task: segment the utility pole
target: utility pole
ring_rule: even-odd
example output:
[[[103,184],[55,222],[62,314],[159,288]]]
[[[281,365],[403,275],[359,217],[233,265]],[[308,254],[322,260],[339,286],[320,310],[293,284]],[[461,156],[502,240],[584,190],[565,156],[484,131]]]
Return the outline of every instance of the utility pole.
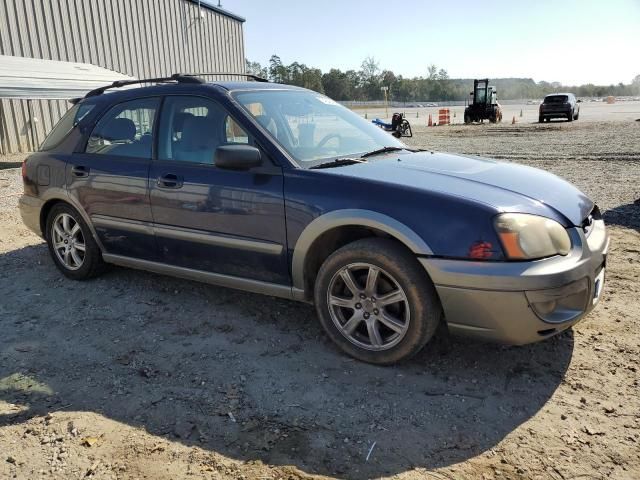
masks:
[[[385,118],[388,118],[388,92],[389,88],[388,86],[385,86],[381,87],[381,89],[384,93],[385,107]]]

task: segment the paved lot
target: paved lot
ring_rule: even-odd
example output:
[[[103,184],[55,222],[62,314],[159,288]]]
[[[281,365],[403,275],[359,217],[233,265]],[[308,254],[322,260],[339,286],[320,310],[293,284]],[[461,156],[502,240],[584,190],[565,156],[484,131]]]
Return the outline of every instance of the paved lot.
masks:
[[[64,279],[54,268],[44,244],[21,225],[15,206],[21,188],[18,168],[0,170],[0,478],[154,478],[293,479],[313,477],[435,479],[480,478],[592,478],[633,479],[640,477],[640,328],[640,154],[640,122],[582,122],[538,126],[531,124],[432,128],[416,125],[412,144],[428,148],[492,156],[548,169],[576,183],[602,206],[611,231],[612,245],[605,296],[598,309],[574,329],[545,342],[516,349],[452,339],[441,336],[413,361],[385,369],[359,363],[340,354],[324,336],[310,306],[129,270],[115,269],[93,282],[77,283]]]
[[[640,118],[640,102],[634,101],[625,101],[612,104],[601,102],[580,102],[580,114],[578,122],[630,122]],[[381,108],[360,108],[356,110],[362,117],[366,114],[368,119],[390,117],[394,111],[401,111],[406,114],[406,118],[412,123],[426,125],[430,113],[433,121],[437,121],[439,108],[450,108],[451,121],[455,124],[462,124],[464,117],[464,106],[456,106],[454,107],[440,107],[395,109],[391,106],[387,109]],[[517,123],[538,123],[539,104],[503,104],[503,124],[511,124],[515,115]],[[564,119],[553,119],[552,123],[566,123]]]

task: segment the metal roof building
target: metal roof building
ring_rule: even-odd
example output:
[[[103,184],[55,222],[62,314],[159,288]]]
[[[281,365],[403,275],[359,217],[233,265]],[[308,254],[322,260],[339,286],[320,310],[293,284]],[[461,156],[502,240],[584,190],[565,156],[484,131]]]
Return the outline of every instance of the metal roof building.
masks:
[[[245,69],[243,18],[219,8],[210,0],[0,0],[0,55],[90,64],[122,74],[139,78],[164,76],[179,72],[186,73],[218,71],[243,73]],[[70,105],[66,100],[45,99],[41,97],[29,99],[19,98],[0,98],[0,154],[34,151]]]

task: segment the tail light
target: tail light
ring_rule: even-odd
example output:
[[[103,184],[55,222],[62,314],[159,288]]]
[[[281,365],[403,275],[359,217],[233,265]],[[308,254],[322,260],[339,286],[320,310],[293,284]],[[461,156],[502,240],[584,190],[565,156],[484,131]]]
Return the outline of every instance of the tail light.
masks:
[[[23,180],[26,180],[27,178],[27,159],[26,159],[22,162],[21,169],[21,173]]]

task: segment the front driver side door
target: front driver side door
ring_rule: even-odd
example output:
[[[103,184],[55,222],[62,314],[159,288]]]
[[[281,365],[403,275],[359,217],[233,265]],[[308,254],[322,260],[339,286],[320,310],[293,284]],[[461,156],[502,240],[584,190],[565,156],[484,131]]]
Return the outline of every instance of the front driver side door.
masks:
[[[263,165],[247,171],[236,171],[220,169],[213,164],[214,152],[219,145],[239,143],[254,144],[252,140],[220,104],[208,98],[192,96],[169,96],[164,99],[160,120],[157,158],[150,169],[150,197],[155,233],[162,261],[171,265],[249,279],[281,284],[289,284],[285,227],[282,170],[263,155]]]

